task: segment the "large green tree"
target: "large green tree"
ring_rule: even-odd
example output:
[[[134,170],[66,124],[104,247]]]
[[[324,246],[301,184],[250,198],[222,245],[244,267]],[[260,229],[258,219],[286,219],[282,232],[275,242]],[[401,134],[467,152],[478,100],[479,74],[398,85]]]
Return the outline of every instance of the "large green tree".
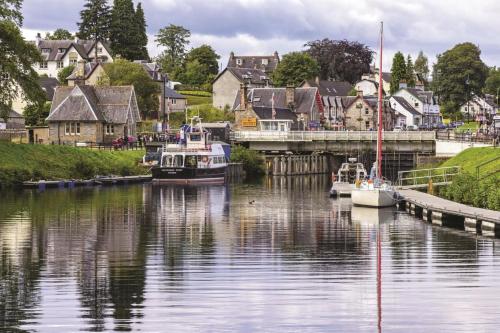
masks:
[[[21,94],[30,103],[35,103],[41,101],[45,98],[42,90],[38,83],[38,76],[36,72],[33,68],[33,64],[42,61],[41,56],[35,45],[24,40],[21,33],[20,28],[22,24],[22,16],[20,9],[22,4],[22,0],[0,0],[0,118],[6,121],[10,112],[12,101]]]
[[[25,117],[25,121],[26,125],[31,126],[41,125],[45,125],[45,120],[48,116],[50,111],[51,106],[51,102],[43,101],[41,102],[33,103],[26,106],[24,110],[23,115]]]
[[[416,84],[415,79],[415,74],[413,62],[410,54],[409,53],[407,57],[406,70],[406,78],[407,86],[410,87],[415,87]]]
[[[208,74],[218,75],[219,67],[218,61],[220,57],[211,46],[204,44],[196,48],[190,50],[186,57],[187,61],[188,62],[196,60],[206,68],[207,75]]]
[[[84,8],[80,13],[80,17],[81,21],[77,23],[79,30],[77,34],[79,38],[83,39],[104,41],[109,39],[110,35],[111,10],[106,0],[89,0],[84,4]]]
[[[407,77],[407,73],[405,60],[404,56],[401,52],[397,52],[394,56],[391,69],[390,95],[399,90],[401,80],[402,81],[406,81]]]
[[[54,40],[69,40],[73,39],[73,35],[67,30],[62,28],[57,28],[52,34],[48,32],[47,31],[45,39]]]
[[[123,58],[133,61],[134,60],[142,60],[143,55],[139,28],[136,14],[132,0],[114,0],[114,5],[112,10],[110,32],[111,47],[115,56],[119,55]]]
[[[456,111],[458,111],[459,106],[464,104],[474,95],[482,95],[482,91],[488,74],[488,68],[481,59],[481,52],[479,48],[472,43],[466,42],[457,45],[437,57],[437,62],[434,67],[433,87],[435,91],[439,96],[441,101],[445,102],[449,105]]]
[[[500,94],[500,68],[499,68],[494,67],[490,69],[488,77],[485,82],[485,86],[484,91],[485,93],[490,94],[497,96]]]
[[[361,78],[362,74],[366,73],[370,70],[370,65],[373,59],[373,51],[360,42],[344,40],[337,41],[335,40],[324,39],[309,42],[304,45],[308,48],[307,53],[317,62],[320,67],[320,75],[321,79],[326,80],[330,79],[349,82],[352,84],[356,83]]]
[[[157,45],[166,48],[159,57],[159,60],[164,70],[169,73],[174,72],[180,67],[183,65],[186,54],[186,50],[191,34],[189,30],[181,26],[170,24],[170,25],[159,30],[156,36]]]
[[[425,82],[427,82],[429,78],[429,70],[428,59],[423,53],[423,51],[420,51],[415,61],[414,67],[415,73],[420,75]]]
[[[276,86],[284,86],[289,85],[298,86],[302,81],[313,78],[319,75],[320,68],[317,62],[309,54],[302,52],[293,52],[283,56],[281,61],[272,75],[273,84]]]
[[[118,59],[112,63],[103,64],[110,85],[133,85],[136,93],[139,107],[142,115],[146,117],[153,112],[158,111],[159,105],[158,95],[160,92],[160,85],[153,81],[140,64],[130,62],[124,59]]]
[[[140,60],[149,60],[149,55],[147,50],[148,36],[147,38],[146,27],[147,27],[144,12],[142,8],[142,4],[139,2],[136,9],[136,14],[135,12],[136,18],[135,23],[137,26],[138,33],[137,36],[137,42],[140,49]]]

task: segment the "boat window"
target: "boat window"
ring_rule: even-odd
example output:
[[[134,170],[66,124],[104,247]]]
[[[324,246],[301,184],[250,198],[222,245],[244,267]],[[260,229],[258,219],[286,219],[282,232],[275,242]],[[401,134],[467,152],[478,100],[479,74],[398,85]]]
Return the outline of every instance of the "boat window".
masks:
[[[174,168],[175,167],[182,167],[183,165],[183,156],[181,155],[175,155],[173,163]]]
[[[171,155],[167,155],[163,157],[162,166],[168,166],[166,167],[172,166],[173,156]]]
[[[189,155],[185,157],[185,166],[191,168],[196,168],[197,166],[197,156],[193,155]]]
[[[199,134],[190,134],[190,140],[193,141],[201,141],[201,135]]]

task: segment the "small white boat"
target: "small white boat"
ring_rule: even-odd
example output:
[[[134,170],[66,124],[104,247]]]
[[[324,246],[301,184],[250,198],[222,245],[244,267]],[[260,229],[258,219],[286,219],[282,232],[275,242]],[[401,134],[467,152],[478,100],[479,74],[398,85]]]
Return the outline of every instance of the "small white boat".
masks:
[[[335,174],[332,174],[332,186],[329,193],[331,197],[346,197],[351,196],[352,189],[355,189],[355,182],[360,182],[366,178],[367,174],[366,170],[362,163],[357,163],[356,158],[349,158],[347,163],[343,163],[339,169],[335,178]]]

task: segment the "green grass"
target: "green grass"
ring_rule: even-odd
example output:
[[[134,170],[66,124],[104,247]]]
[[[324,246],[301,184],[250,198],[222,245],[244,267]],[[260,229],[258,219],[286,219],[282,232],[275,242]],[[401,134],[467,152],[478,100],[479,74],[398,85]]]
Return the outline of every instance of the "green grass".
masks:
[[[64,146],[50,145],[35,145],[0,142],[0,187],[15,185],[30,179],[36,180],[75,179],[89,178],[95,175],[106,175],[110,174],[127,175],[136,175],[145,173],[145,171],[138,163],[144,154],[144,150],[114,151],[103,151]]]
[[[442,167],[455,166],[460,166],[462,171],[470,174],[476,176],[476,167],[481,164],[500,156],[500,148],[488,147],[482,147],[480,148],[471,148],[467,149],[459,154],[448,160],[441,165]],[[497,160],[496,162],[488,164],[480,169],[480,175],[482,175],[494,172],[500,170],[500,160]],[[498,173],[496,177],[500,177],[500,173]]]
[[[182,90],[177,92],[179,93],[186,96],[189,95],[194,96],[211,97],[212,97],[212,95],[211,93],[206,91],[188,90]]]
[[[212,97],[200,96],[198,96],[186,95],[188,106],[189,107],[206,104],[212,104]]]
[[[456,129],[457,132],[465,132],[470,129],[472,132],[476,131],[479,127],[479,123],[475,122],[468,122],[470,123],[464,122],[464,125],[461,126]]]

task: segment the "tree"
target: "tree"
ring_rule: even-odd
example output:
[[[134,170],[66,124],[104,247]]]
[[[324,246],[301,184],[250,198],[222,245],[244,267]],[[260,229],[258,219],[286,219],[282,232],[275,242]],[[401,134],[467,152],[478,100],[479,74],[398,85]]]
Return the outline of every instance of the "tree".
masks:
[[[58,73],[57,78],[60,84],[63,85],[68,85],[68,82],[67,77],[71,75],[73,72],[75,68],[75,66],[73,65],[69,65],[69,66],[62,68]]]
[[[191,49],[187,55],[186,58],[188,62],[196,60],[205,67],[207,74],[212,74],[217,75],[219,70],[218,59],[219,61],[220,57],[214,50],[211,46],[204,44],[196,48]]]
[[[281,61],[272,75],[273,84],[277,86],[284,86],[289,85],[298,86],[302,81],[316,77],[320,73],[320,68],[317,62],[309,54],[302,52],[293,52],[283,56]]]
[[[485,86],[484,91],[485,93],[490,94],[497,96],[499,95],[500,91],[500,68],[498,68],[494,67],[490,69],[488,77],[485,82]]]
[[[420,51],[415,61],[414,68],[416,74],[419,74],[424,81],[424,83],[428,81],[429,77],[429,72],[428,59],[423,53],[423,51]]]
[[[207,71],[207,67],[199,62],[197,59],[187,62],[186,66],[185,75],[186,83],[191,85],[200,86],[207,82],[206,81],[208,75]]]
[[[326,39],[307,42],[305,46],[309,48],[306,52],[317,62],[320,68],[319,74],[321,79],[325,80],[330,79],[350,82],[352,84],[356,83],[361,78],[362,74],[366,73],[370,70],[370,65],[373,59],[373,51],[363,44],[355,41],[351,42],[346,40],[337,41]]]
[[[391,95],[398,91],[400,86],[400,81],[406,81],[407,76],[407,72],[405,60],[404,55],[398,51],[394,56],[391,69],[391,74],[390,93]]]
[[[47,31],[45,39],[54,40],[69,40],[73,39],[73,35],[67,30],[66,29],[58,28],[52,34],[48,32]]]
[[[407,86],[410,87],[415,87],[416,82],[415,81],[415,74],[414,67],[411,56],[409,53],[407,57],[406,70],[406,78]]]
[[[441,101],[446,102],[456,111],[474,95],[481,96],[488,72],[488,68],[483,62],[480,57],[481,53],[480,49],[474,44],[466,42],[467,43],[458,44],[437,57],[437,62],[434,67],[433,87],[435,91],[439,96]]]
[[[149,55],[146,47],[148,42],[148,39],[146,31],[146,27],[147,27],[145,19],[144,12],[142,8],[142,4],[139,2],[137,6],[135,16],[136,14],[136,21],[138,33],[137,37],[138,39],[137,43],[140,48],[140,60],[149,60]]]
[[[48,116],[50,111],[51,106],[51,102],[40,102],[29,104],[25,107],[23,114],[25,118],[25,122],[27,126],[45,125],[45,120]]]
[[[162,67],[166,72],[170,73],[174,71],[176,67],[181,67],[183,63],[186,53],[186,48],[189,43],[189,37],[191,36],[191,32],[183,27],[170,24],[170,25],[159,30],[158,34],[156,36],[156,41],[158,45],[164,47],[165,49],[159,57],[159,60],[162,65]]]
[[[80,39],[93,40],[104,41],[109,39],[110,35],[111,10],[106,0],[87,0],[82,11],[80,13],[81,22],[77,23],[79,30],[77,34]]]
[[[44,93],[38,83],[38,76],[32,65],[41,61],[41,56],[35,45],[26,42],[22,36],[20,29],[22,22],[22,16],[20,9],[22,4],[22,0],[2,0],[0,8],[0,97],[0,117],[6,121],[11,110],[11,105],[13,100],[20,95],[23,95],[28,102],[38,102],[45,98]]]
[[[130,62],[124,59],[118,59],[114,62],[104,64],[104,68],[108,78],[109,78],[109,85],[133,85],[136,93],[139,108],[143,115],[147,116],[153,112],[158,111],[159,103],[158,94],[160,94],[160,85],[153,81],[140,64]]]
[[[114,0],[114,4],[111,17],[110,34],[111,47],[115,56],[120,56],[131,61],[136,60],[142,60],[143,56],[140,34],[137,18],[132,0]]]

